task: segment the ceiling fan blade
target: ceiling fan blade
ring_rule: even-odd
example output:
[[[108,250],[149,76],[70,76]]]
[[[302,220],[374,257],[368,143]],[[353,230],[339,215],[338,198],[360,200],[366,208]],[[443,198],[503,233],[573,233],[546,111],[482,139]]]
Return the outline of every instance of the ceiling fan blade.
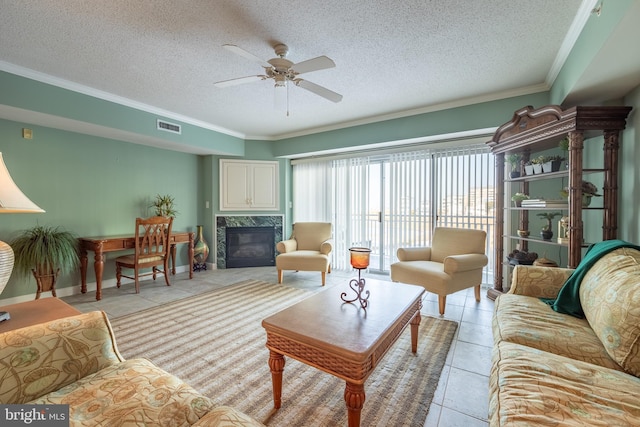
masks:
[[[294,64],[291,68],[297,74],[301,74],[324,69],[332,68],[336,66],[333,60],[332,60],[326,56],[321,56],[314,58]]]
[[[245,58],[258,63],[262,66],[268,68],[273,67],[266,61],[239,47],[235,45],[230,44],[226,44],[222,47]]]
[[[296,85],[311,92],[324,98],[335,103],[342,101],[343,96],[339,94],[321,86],[303,79],[296,79],[294,81]]]
[[[264,80],[268,78],[267,76],[263,75],[256,75],[254,76],[250,76],[221,81],[214,83],[214,86],[221,88],[232,86]]]

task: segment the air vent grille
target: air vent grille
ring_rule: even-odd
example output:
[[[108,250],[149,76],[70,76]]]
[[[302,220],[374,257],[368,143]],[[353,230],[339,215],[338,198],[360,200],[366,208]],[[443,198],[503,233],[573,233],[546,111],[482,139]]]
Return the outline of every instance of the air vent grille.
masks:
[[[180,125],[171,123],[158,119],[157,122],[157,129],[177,134],[181,134],[181,127]]]

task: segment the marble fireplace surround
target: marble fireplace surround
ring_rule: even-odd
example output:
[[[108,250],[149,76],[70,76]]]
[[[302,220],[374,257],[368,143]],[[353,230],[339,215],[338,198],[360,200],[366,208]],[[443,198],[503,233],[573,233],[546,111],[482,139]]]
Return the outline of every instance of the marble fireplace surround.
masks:
[[[250,216],[242,215],[215,215],[216,233],[216,265],[218,269],[226,269],[226,227],[275,227],[274,246],[274,250],[277,243],[283,239],[283,233],[284,215],[254,215]]]

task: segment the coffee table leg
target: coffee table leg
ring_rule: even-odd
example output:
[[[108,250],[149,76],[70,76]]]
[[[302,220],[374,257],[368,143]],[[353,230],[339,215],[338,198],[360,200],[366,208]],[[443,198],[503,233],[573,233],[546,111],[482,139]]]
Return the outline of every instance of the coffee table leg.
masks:
[[[359,427],[361,411],[365,401],[365,393],[363,384],[354,384],[347,381],[344,396],[344,397],[348,412],[348,427]]]
[[[421,318],[420,311],[418,311],[410,323],[411,327],[411,339],[412,351],[414,354],[417,353],[418,333],[419,326],[421,321]]]
[[[284,369],[285,360],[283,355],[270,350],[269,365],[271,371],[272,377],[273,398],[274,402],[274,408],[278,410],[281,406],[282,378],[282,374]]]

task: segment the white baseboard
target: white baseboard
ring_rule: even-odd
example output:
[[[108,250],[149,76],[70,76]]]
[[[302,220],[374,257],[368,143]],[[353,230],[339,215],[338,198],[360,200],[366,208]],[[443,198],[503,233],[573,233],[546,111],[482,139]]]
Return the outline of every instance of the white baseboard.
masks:
[[[0,306],[9,305],[34,300],[37,292],[32,292],[34,293],[4,299],[0,298]],[[81,284],[60,288],[56,288],[57,297],[61,298],[79,294],[81,294]],[[117,282],[115,278],[110,279],[104,279],[102,282],[102,289],[105,289],[115,287]],[[96,288],[96,282],[87,282],[87,292],[95,292]],[[176,267],[176,273],[188,272],[190,266],[185,265]],[[216,270],[217,266],[211,263],[207,263],[207,269]],[[121,281],[122,284],[134,283],[131,279],[123,278]],[[41,295],[41,298],[51,297],[51,292],[47,292]],[[152,280],[152,278],[150,277],[140,281]]]

